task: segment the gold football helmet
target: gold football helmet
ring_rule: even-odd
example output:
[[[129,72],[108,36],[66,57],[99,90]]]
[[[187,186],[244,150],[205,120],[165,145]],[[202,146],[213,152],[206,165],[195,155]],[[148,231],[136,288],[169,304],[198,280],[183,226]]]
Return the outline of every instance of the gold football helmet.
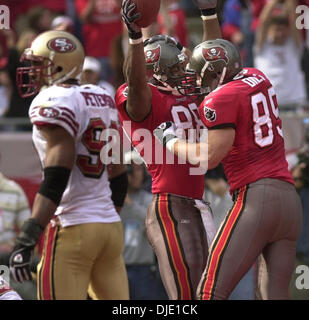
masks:
[[[50,86],[54,84],[62,83],[69,79],[74,79],[81,73],[84,61],[84,50],[79,40],[73,35],[67,32],[53,30],[42,33],[35,38],[30,47],[25,50],[20,59],[21,62],[30,63],[30,66],[18,68],[16,74],[17,85],[21,96],[24,97],[28,97],[37,93],[43,85]]]

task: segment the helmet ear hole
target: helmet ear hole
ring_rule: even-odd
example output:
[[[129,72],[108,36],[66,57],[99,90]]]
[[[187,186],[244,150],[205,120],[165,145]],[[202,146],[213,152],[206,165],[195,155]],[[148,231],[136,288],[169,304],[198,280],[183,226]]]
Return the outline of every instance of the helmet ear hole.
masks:
[[[58,71],[56,72],[62,72],[63,68],[60,66],[58,66],[56,70]]]

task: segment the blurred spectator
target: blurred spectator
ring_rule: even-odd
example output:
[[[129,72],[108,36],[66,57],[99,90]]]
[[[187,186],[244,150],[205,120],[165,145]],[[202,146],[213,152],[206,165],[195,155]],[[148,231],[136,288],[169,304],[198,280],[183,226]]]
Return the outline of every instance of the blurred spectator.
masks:
[[[233,203],[231,196],[229,193],[229,187],[225,179],[223,169],[221,165],[216,168],[208,171],[205,176],[205,189],[203,197],[204,200],[210,203],[214,218],[215,227],[218,229],[228,210],[232,207]]]
[[[86,55],[95,57],[100,61],[102,68],[100,78],[109,82],[113,81],[113,71],[110,65],[110,61],[109,57],[113,41],[114,41],[116,37],[122,33],[122,22],[120,12],[121,4],[122,0],[76,0],[75,4],[78,15],[83,25],[82,27],[84,43]]]
[[[111,47],[110,62],[111,67],[113,71],[114,77],[114,79],[113,84],[115,88],[117,88],[122,85],[125,81],[123,73],[123,65],[125,54],[126,53],[128,44],[127,33],[123,32],[123,34],[116,36],[113,42]]]
[[[137,157],[136,152],[129,151],[125,156],[125,160],[128,165],[128,175],[129,187],[125,202],[121,212],[121,216],[124,226],[125,242],[123,254],[127,269],[129,283],[130,297],[131,300],[157,300],[168,299],[161,281],[153,250],[148,241],[146,232],[145,221],[147,210],[152,198],[152,194],[142,189],[145,176],[145,169],[144,165],[135,163],[134,160]]]
[[[14,242],[19,229],[26,219],[30,218],[30,210],[27,198],[22,188],[15,182],[7,178],[0,172],[0,265],[4,265],[9,266],[9,260],[10,254],[14,246]],[[32,281],[27,281],[22,285],[11,280],[11,286],[25,299],[35,299],[36,295],[36,284]],[[35,263],[37,263],[37,259]]]
[[[251,29],[254,33],[255,32],[258,26],[259,22],[260,14],[268,0],[250,0],[250,8],[252,16]]]
[[[296,110],[301,111],[304,103],[307,100],[304,75],[301,69],[301,59],[303,51],[303,42],[300,30],[297,29],[295,23],[296,17],[295,0],[284,0],[283,2],[278,0],[270,0],[264,7],[261,13],[259,25],[257,29],[256,39],[254,51],[255,66],[267,75],[274,86],[279,104],[279,110],[295,111]]]
[[[305,39],[305,43],[303,55],[302,60],[302,68],[304,71],[306,79],[306,85],[307,93],[307,97],[309,97],[309,29],[306,30]],[[308,2],[308,8],[309,6],[309,0]],[[307,106],[308,107],[309,109],[309,106]]]
[[[7,111],[9,107],[11,97],[12,89],[12,84],[9,77],[7,70],[6,72],[7,63],[8,59],[6,57],[2,57],[1,59],[0,57],[0,117],[2,117]]]
[[[182,7],[179,0],[161,0],[161,8],[160,12],[158,16],[158,30],[157,34],[166,34],[171,36],[178,40],[184,47],[188,47],[189,43],[188,34],[188,30],[185,12]]]
[[[184,0],[180,0],[180,3],[185,12],[187,17],[194,17],[200,15],[200,11],[193,1]],[[217,5],[220,5],[220,0],[219,2],[218,0],[219,4]]]
[[[23,53],[24,49],[30,47],[31,43],[37,34],[35,31],[29,29],[23,31],[19,37],[15,46],[9,48],[8,53],[8,61],[6,70],[7,70],[10,80],[12,84],[12,93],[8,113],[4,116],[9,117],[28,117],[28,110],[31,103],[33,97],[24,99],[19,95],[18,90],[16,83],[16,70],[18,67],[25,66],[23,62],[22,64],[20,61],[21,54]],[[12,35],[9,36],[12,37]]]
[[[301,261],[309,266],[309,158],[307,158],[307,163],[302,162],[294,168],[293,172],[293,176],[295,183],[295,185],[300,195],[302,201],[303,209],[303,223],[302,232],[298,241],[297,250],[297,256]]]
[[[294,179],[295,185],[300,195],[302,203],[303,211],[303,220],[302,231],[297,243],[296,254],[295,271],[298,266],[303,265],[309,266],[309,155],[308,150],[306,152],[302,152],[298,155],[299,159],[299,164],[294,168],[292,173]],[[296,300],[309,300],[309,294],[308,290],[300,290],[295,286],[299,273],[294,272],[290,285],[291,299]]]
[[[66,31],[71,33],[74,34],[74,23],[72,19],[70,17],[66,16],[56,16],[52,21],[51,25],[51,29],[54,30]]]
[[[64,14],[66,10],[66,0],[27,0],[23,1],[19,0],[2,0],[0,5],[5,5],[9,7],[10,11],[10,26],[13,30],[18,31],[19,35],[24,29],[31,27],[28,24],[28,13],[36,7],[44,8],[49,9],[51,13]],[[42,17],[38,14],[36,16],[38,20]],[[47,17],[43,15],[43,21]]]
[[[15,182],[7,178],[0,172],[0,264],[9,266],[9,257],[14,245],[14,241],[16,237],[17,233],[17,229],[19,229],[25,220],[30,217],[30,210],[27,198],[22,188]]]
[[[252,49],[254,41],[254,34],[251,28],[253,19],[252,14],[253,9],[251,1],[247,0],[227,0],[224,5],[223,13],[223,17],[222,32],[223,38],[228,40],[235,44],[240,50],[244,62],[244,66],[251,67],[253,66],[253,56]]]
[[[53,14],[52,11],[47,8],[46,7],[37,5],[30,8],[25,17],[26,28],[34,30],[37,34],[46,31],[50,29],[53,18]]]
[[[86,56],[84,62],[83,69],[81,77],[81,83],[84,84],[92,84],[104,87],[113,98],[115,95],[115,89],[111,84],[106,81],[102,80],[100,80],[101,64],[100,63],[96,58],[92,57]]]

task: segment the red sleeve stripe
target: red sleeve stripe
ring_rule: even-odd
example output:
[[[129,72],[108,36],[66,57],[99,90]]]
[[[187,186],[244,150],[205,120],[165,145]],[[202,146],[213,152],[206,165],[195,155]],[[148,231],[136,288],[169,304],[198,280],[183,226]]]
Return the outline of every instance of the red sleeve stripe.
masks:
[[[32,117],[31,119],[33,123],[33,124],[38,125],[45,125],[43,124],[50,125],[59,125],[59,122],[65,122],[72,130],[75,136],[77,135],[78,129],[73,123],[66,118],[60,116],[55,119],[52,119],[57,122],[49,122],[42,120],[44,121],[37,119],[39,120],[34,119],[37,117]]]
[[[79,128],[79,126],[78,122],[75,121],[71,116],[71,115],[63,111],[62,110],[61,115],[66,117],[71,120],[74,125],[78,128]]]
[[[40,108],[38,106],[33,108],[32,109],[30,115],[31,116],[32,116],[37,113],[37,109]]]
[[[66,111],[71,114],[71,115],[75,120],[75,114],[72,112],[73,111],[65,107],[57,107],[60,109],[64,111]]]
[[[63,117],[61,117],[61,116],[57,118],[57,120],[61,120],[66,123],[70,126],[74,133],[74,135],[76,135],[78,131],[78,127],[76,127],[73,123],[72,125],[72,121],[71,123],[67,118]]]
[[[43,126],[46,127],[51,127],[56,125],[54,124],[40,121],[36,121],[32,123],[34,124],[41,127]]]
[[[63,116],[68,118],[68,120],[70,120],[74,125],[75,126],[78,128],[79,128],[79,126],[78,122],[75,121],[75,117],[73,113],[71,111],[70,114],[63,111],[61,111],[61,115],[63,115]],[[35,117],[37,113],[36,109],[35,111],[30,112],[30,118]],[[74,117],[74,118],[71,115],[72,113]],[[69,111],[71,110],[65,109]],[[41,116],[39,115],[37,115],[37,116]],[[61,109],[63,109],[62,107]]]
[[[5,280],[4,285],[3,284],[0,288],[0,295],[1,295],[7,292],[12,291],[14,290],[9,286],[7,282]]]

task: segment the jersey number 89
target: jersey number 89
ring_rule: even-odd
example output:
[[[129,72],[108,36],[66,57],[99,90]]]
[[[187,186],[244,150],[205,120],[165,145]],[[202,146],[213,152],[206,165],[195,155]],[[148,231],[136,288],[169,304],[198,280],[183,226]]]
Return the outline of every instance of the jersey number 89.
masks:
[[[281,122],[279,118],[279,112],[276,100],[275,99],[276,95],[273,87],[268,88],[268,97],[270,102],[270,106],[264,93],[260,92],[256,94],[251,97],[251,105],[253,109],[253,120],[255,124],[253,128],[254,134],[255,143],[259,146],[263,148],[268,146],[272,144],[274,139],[274,130],[282,137],[283,136],[282,131],[280,127]],[[273,125],[271,117],[270,112],[272,112],[276,119],[278,124],[275,129],[273,129]],[[260,113],[259,111],[259,106],[263,107]],[[263,127],[266,129],[263,134]],[[267,131],[267,134],[264,133]]]

